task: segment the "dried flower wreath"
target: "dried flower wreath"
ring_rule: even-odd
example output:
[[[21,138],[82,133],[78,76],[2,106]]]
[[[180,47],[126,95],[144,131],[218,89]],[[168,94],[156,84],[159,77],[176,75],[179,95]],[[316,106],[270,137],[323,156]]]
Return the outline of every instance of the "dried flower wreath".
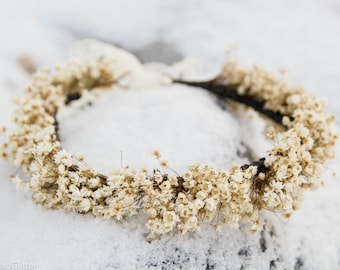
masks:
[[[208,82],[198,82],[172,81],[192,86],[205,88],[223,98],[227,98],[249,106],[282,126],[285,130],[280,132],[273,127],[268,129],[268,137],[274,141],[274,146],[267,156],[249,164],[233,167],[229,170],[219,172],[210,167],[202,165],[191,165],[183,176],[165,174],[156,169],[150,177],[147,170],[117,169],[107,176],[100,174],[87,165],[83,158],[68,152],[61,147],[58,134],[57,112],[60,107],[80,98],[85,91],[116,85],[119,80],[116,75],[113,61],[101,58],[90,64],[84,64],[74,61],[57,67],[53,73],[46,69],[40,69],[34,76],[23,97],[19,100],[15,118],[16,130],[11,133],[1,149],[2,156],[20,166],[27,172],[30,180],[24,183],[18,176],[12,179],[18,187],[25,188],[32,192],[32,199],[50,209],[62,208],[118,220],[135,215],[142,208],[149,218],[146,225],[150,232],[149,236],[153,238],[174,230],[184,233],[198,231],[202,221],[212,222],[217,229],[222,223],[237,226],[241,223],[248,223],[250,231],[255,232],[262,229],[263,225],[260,214],[263,210],[278,211],[288,217],[290,213],[299,208],[305,191],[309,189],[316,189],[322,185],[320,178],[327,160],[335,157],[334,146],[338,136],[331,127],[335,117],[327,112],[325,102],[309,95],[301,88],[291,88],[288,83],[281,80],[258,67],[248,70],[241,69],[236,62],[227,62],[218,77]],[[159,152],[155,151],[155,157],[160,158]]]

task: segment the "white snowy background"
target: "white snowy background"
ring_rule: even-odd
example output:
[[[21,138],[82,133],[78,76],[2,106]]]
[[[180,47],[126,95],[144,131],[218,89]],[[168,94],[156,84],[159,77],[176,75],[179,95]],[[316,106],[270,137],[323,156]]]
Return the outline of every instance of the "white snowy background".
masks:
[[[131,51],[144,62],[157,61],[171,64],[191,56],[191,63],[201,67],[201,76],[213,76],[228,57],[225,53],[227,49],[246,66],[258,64],[276,72],[283,68],[287,70],[293,84],[305,86],[311,93],[328,97],[330,110],[340,118],[340,2],[336,0],[287,0],[283,1],[247,0],[187,0],[143,0],[86,1],[82,0],[26,1],[0,0],[0,124],[10,124],[13,110],[12,100],[21,94],[30,77],[18,60],[29,56],[36,66],[51,66],[67,60],[69,50],[74,43],[85,38],[95,38]],[[307,194],[301,209],[288,221],[276,213],[266,213],[267,224],[264,233],[252,236],[242,227],[238,230],[224,228],[218,233],[207,223],[201,232],[190,236],[170,234],[152,242],[146,241],[145,219],[142,215],[124,222],[117,223],[86,215],[46,210],[32,203],[28,195],[17,191],[7,177],[18,169],[0,160],[0,268],[30,263],[37,269],[340,269],[340,190],[339,177],[332,177],[333,172],[339,171],[339,158],[329,163],[325,177],[327,187]],[[251,123],[239,122],[229,108],[223,109],[214,97],[204,91],[176,85],[169,87],[113,91],[101,96],[90,106],[76,108],[65,118],[60,119],[62,143],[67,149],[84,154],[90,164],[104,172],[120,165],[122,152],[123,163],[135,167],[146,166],[151,169],[158,166],[151,153],[157,147],[173,168],[181,174],[190,163],[205,163],[220,169],[226,169],[236,162],[243,162],[237,153],[242,151],[241,143],[246,143],[260,155],[268,149],[260,130],[264,125],[258,120]]]

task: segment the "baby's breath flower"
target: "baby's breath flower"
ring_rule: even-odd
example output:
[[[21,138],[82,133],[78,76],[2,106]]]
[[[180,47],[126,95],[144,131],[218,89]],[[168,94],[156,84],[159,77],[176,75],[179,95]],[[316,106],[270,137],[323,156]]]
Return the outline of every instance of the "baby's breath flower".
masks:
[[[89,211],[91,208],[91,201],[88,199],[82,199],[79,204],[79,209],[80,211],[85,213]]]
[[[63,149],[59,151],[58,151],[54,158],[55,163],[58,164],[62,164],[66,166],[67,167],[73,165],[73,156],[72,154],[67,152],[67,151]]]
[[[18,176],[14,176],[16,177],[11,178],[12,181],[15,185],[17,190],[23,190],[24,188],[24,183],[22,179],[21,180]]]
[[[205,202],[205,209],[211,212],[214,212],[215,211],[217,206],[215,200],[211,199],[206,199]]]
[[[155,149],[157,150],[154,150],[153,154],[158,160],[161,156],[161,155],[159,151],[160,150]]]

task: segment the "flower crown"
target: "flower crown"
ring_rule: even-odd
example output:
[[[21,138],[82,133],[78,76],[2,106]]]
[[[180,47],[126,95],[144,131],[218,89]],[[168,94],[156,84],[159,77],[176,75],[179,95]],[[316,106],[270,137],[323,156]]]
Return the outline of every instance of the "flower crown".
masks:
[[[226,63],[217,78],[206,82],[192,82],[175,80],[171,82],[204,88],[222,98],[227,98],[251,107],[281,126],[277,125],[268,129],[268,137],[273,140],[274,146],[265,157],[251,163],[233,167],[224,171],[217,171],[206,165],[191,165],[182,176],[166,174],[156,169],[150,176],[147,169],[117,169],[108,175],[103,175],[87,165],[82,157],[73,154],[62,148],[59,138],[57,117],[58,109],[80,98],[84,92],[94,89],[107,89],[118,85],[119,81],[113,60],[100,58],[93,62],[86,64],[74,61],[58,66],[51,72],[47,69],[39,69],[26,89],[24,95],[18,102],[14,120],[17,128],[9,134],[8,139],[2,146],[1,155],[24,169],[30,179],[26,183],[18,177],[11,178],[18,186],[30,190],[34,201],[50,209],[62,208],[82,213],[88,213],[108,219],[112,218],[118,220],[135,215],[142,210],[147,214],[148,218],[146,225],[150,232],[149,236],[153,238],[174,230],[184,233],[199,231],[201,222],[213,222],[217,229],[222,224],[237,226],[241,223],[247,223],[251,232],[262,230],[263,224],[260,213],[264,210],[270,210],[282,213],[287,217],[300,206],[306,190],[319,188],[323,183],[320,178],[327,160],[335,157],[334,148],[338,136],[331,126],[335,117],[327,112],[325,102],[313,96],[309,96],[302,88],[291,88],[287,82],[281,80],[257,66],[249,70],[241,69],[235,61]],[[160,159],[159,151],[155,151],[154,155]]]

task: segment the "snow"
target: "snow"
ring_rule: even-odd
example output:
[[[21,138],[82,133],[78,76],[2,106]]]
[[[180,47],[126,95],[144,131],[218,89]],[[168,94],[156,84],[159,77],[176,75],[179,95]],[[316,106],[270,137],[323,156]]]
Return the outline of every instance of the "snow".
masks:
[[[208,78],[216,74],[227,57],[224,53],[227,49],[245,65],[258,64],[274,71],[285,68],[294,85],[303,85],[312,93],[328,97],[330,110],[340,119],[339,99],[340,41],[340,6],[337,0],[294,1],[236,0],[188,1],[125,0],[105,1],[48,1],[29,0],[25,1],[0,1],[0,30],[1,34],[0,53],[0,124],[11,125],[12,99],[21,94],[30,77],[18,63],[19,56],[29,55],[35,64],[51,66],[67,60],[70,47],[79,40],[85,38],[96,38],[135,52],[142,61],[164,61],[168,64],[173,64],[185,57],[193,59],[176,66],[176,71]],[[16,168],[0,160],[0,267],[15,263],[33,263],[36,269],[340,269],[340,217],[336,214],[340,204],[340,190],[339,177],[332,177],[333,171],[339,172],[339,158],[330,162],[325,178],[327,183],[326,187],[307,194],[301,209],[288,222],[277,213],[266,213],[267,225],[263,234],[251,235],[243,228],[239,230],[224,228],[218,233],[207,223],[201,233],[188,236],[170,234],[152,242],[146,241],[145,217],[141,215],[125,222],[119,223],[62,211],[48,211],[30,201],[29,194],[16,191],[14,185],[8,181],[8,175],[16,172]],[[242,141],[261,155],[269,148],[261,133],[264,123],[257,119],[250,121],[232,112],[229,106],[224,111],[214,97],[202,90],[177,85],[164,87],[150,85],[146,88],[136,87],[130,90],[114,90],[94,98],[92,107],[80,103],[60,118],[62,143],[68,149],[83,154],[92,166],[104,172],[122,163],[135,167],[146,166],[151,169],[159,165],[151,154],[155,148],[159,149],[172,168],[181,174],[189,164],[200,162],[222,169],[243,161],[236,153],[242,151]]]
[[[208,164],[216,166],[221,170],[226,166],[237,152],[237,146],[240,142],[236,132],[238,128],[236,121],[229,114],[220,112],[221,110],[209,96],[206,92],[182,86],[170,86],[162,88],[157,88],[140,91],[134,89],[113,91],[101,96],[93,105],[69,114],[60,122],[61,138],[64,147],[87,157],[88,163],[100,171],[104,171],[113,167],[119,167],[121,152],[123,156],[123,162],[135,168],[147,166],[153,168],[159,167],[159,163],[152,155],[153,149],[159,149],[161,153],[170,163],[169,165],[182,175],[192,162]],[[105,107],[105,111],[100,109]]]

